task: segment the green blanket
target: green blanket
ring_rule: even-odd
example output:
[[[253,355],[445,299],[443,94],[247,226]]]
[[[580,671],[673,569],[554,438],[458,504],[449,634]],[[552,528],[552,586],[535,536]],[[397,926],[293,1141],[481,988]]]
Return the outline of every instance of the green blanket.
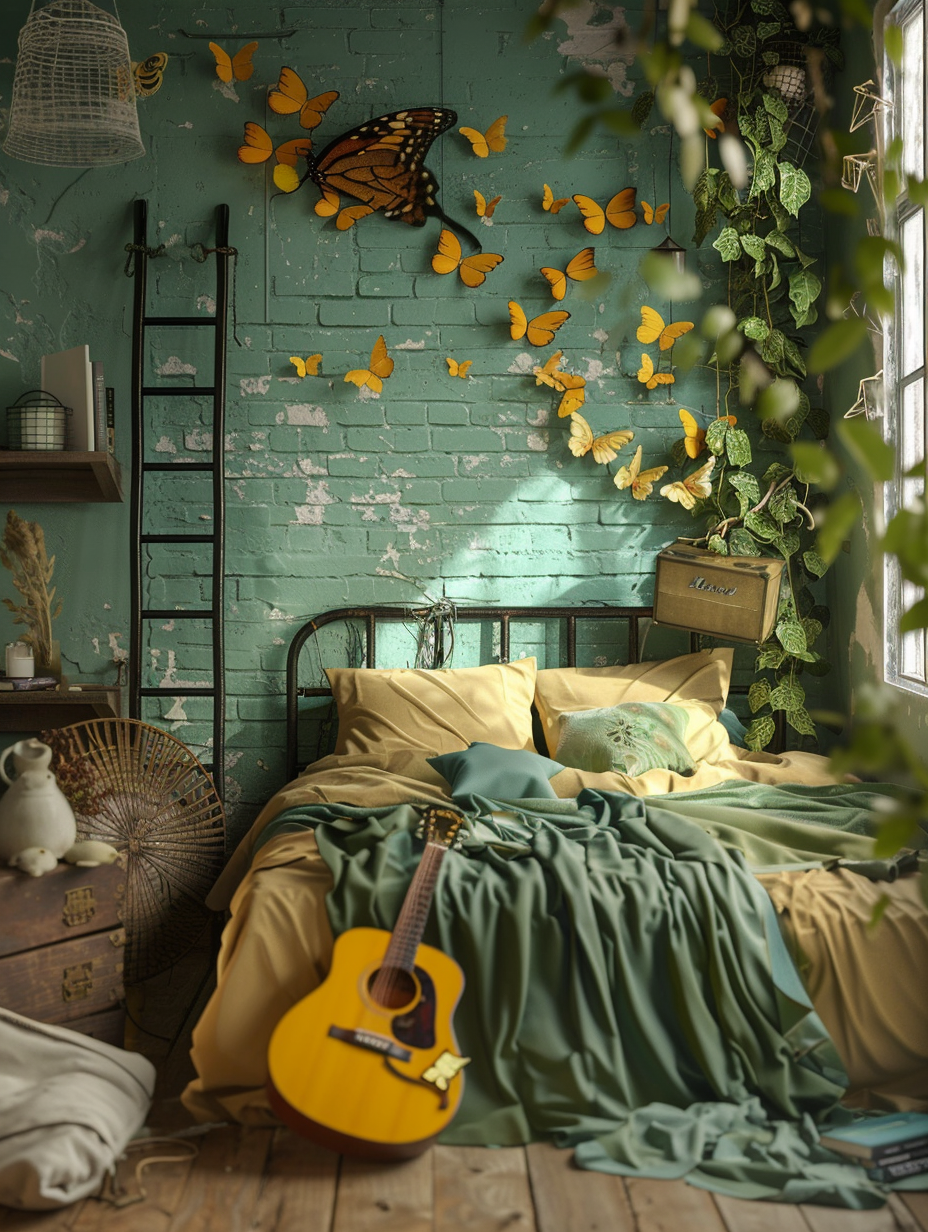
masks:
[[[585,791],[576,799],[503,804],[475,799],[462,849],[446,856],[424,940],[456,957],[468,980],[454,1023],[462,1051],[471,1057],[461,1108],[443,1140],[449,1143],[511,1145],[546,1137],[574,1149],[579,1166],[629,1175],[684,1177],[693,1184],[738,1196],[863,1208],[881,1205],[886,1192],[818,1143],[818,1126],[851,1119],[838,1103],[847,1084],[839,1059],[792,966],[767,895],[750,871],[740,844],[766,865],[869,858],[867,792],[831,789],[831,809],[822,806],[822,789],[810,789],[811,826],[800,823],[803,791],[744,784],[649,799]],[[323,803],[286,811],[261,838],[312,825],[335,884],[327,905],[335,934],[357,925],[392,928],[422,848],[414,833],[420,815],[413,805],[378,809]]]

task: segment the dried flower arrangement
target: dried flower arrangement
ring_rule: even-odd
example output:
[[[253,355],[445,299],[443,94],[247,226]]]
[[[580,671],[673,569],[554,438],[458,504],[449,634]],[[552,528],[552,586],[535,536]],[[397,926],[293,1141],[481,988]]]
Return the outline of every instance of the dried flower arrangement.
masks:
[[[53,647],[52,622],[60,614],[62,606],[60,599],[54,607],[55,587],[49,588],[55,562],[54,556],[49,559],[46,552],[43,530],[39,524],[27,522],[10,509],[8,513],[0,550],[0,563],[12,572],[14,586],[24,598],[20,605],[7,597],[1,601],[14,615],[14,623],[25,625],[28,631],[22,639],[32,644],[37,664],[51,664]]]

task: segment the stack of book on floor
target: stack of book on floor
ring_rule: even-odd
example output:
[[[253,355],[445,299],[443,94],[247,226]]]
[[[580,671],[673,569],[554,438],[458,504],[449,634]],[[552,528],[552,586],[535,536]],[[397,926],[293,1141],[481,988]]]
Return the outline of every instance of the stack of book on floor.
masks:
[[[851,1159],[865,1167],[873,1180],[888,1182],[928,1172],[928,1114],[907,1112],[873,1116],[823,1134],[820,1140],[822,1145]]]

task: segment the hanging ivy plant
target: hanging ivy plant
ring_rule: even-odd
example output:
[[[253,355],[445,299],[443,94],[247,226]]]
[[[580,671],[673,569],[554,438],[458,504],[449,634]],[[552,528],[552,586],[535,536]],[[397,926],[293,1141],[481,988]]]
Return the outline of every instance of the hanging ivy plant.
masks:
[[[705,534],[692,541],[722,555],[783,556],[785,579],[775,631],[759,650],[756,666],[760,676],[748,693],[753,717],[746,740],[754,750],[768,746],[776,731],[775,712],[783,712],[787,724],[802,737],[816,735],[807,707],[803,675],[823,676],[831,667],[815,647],[831,616],[811,590],[830,565],[817,547],[817,529],[810,502],[820,505],[831,475],[817,458],[829,430],[828,413],[806,391],[806,357],[823,287],[816,260],[800,246],[800,217],[812,197],[812,183],[801,165],[814,116],[811,76],[841,59],[832,30],[802,37],[779,0],[750,0],[727,25],[719,21],[723,41],[718,52],[727,58],[732,78],[727,105],[714,107],[726,134],[738,133],[749,159],[744,185],[737,188],[728,169],[707,165],[693,188],[696,216],[694,241],[699,246],[721,224],[712,246],[726,271],[728,314],[709,362],[716,370],[720,395],[717,420],[708,427],[706,445],[718,460],[713,495],[701,512],[710,514]],[[761,469],[755,460],[748,433],[730,422],[729,413],[753,404],[765,435],[787,447],[785,458]],[[710,79],[700,91],[709,102],[717,87]]]

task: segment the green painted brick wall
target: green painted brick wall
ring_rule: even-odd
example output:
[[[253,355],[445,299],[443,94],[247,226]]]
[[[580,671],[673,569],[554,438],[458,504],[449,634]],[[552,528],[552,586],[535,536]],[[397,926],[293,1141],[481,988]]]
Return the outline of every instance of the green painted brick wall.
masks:
[[[556,339],[567,367],[588,377],[586,415],[597,432],[630,425],[649,465],[669,462],[681,406],[714,415],[714,385],[707,373],[679,374],[673,398],[637,383],[639,306],[648,301],[670,321],[674,310],[651,296],[637,273],[640,256],[668,233],[691,248],[693,208],[680,183],[667,127],[656,124],[636,144],[598,135],[570,159],[563,153],[578,107],[556,84],[581,65],[601,67],[624,98],[637,90],[641,73],[624,58],[597,61],[595,47],[609,47],[608,30],[637,12],[585,0],[546,36],[527,44],[522,34],[535,6],[522,0],[405,4],[196,6],[167,0],[120,7],[134,59],[163,50],[171,56],[161,91],[138,105],[147,156],[123,166],[85,171],[44,167],[0,156],[0,395],[4,407],[38,384],[41,354],[87,342],[117,391],[117,455],[128,468],[131,282],[123,272],[136,197],[149,203],[150,241],[167,247],[150,268],[151,304],[166,313],[208,313],[213,298],[213,266],[194,261],[190,245],[212,243],[215,206],[228,202],[236,250],[235,317],[240,346],[230,339],[225,459],[228,478],[227,563],[228,803],[235,838],[283,776],[283,677],[288,639],[299,622],[325,609],[355,603],[418,603],[443,593],[460,602],[650,602],[656,551],[693,526],[687,514],[656,495],[642,503],[613,487],[612,471],[570,455],[554,392],[536,386],[531,370],[556,348],[534,349],[509,337],[507,301],[515,297],[531,316],[554,306],[538,267],[563,264],[590,242],[611,282],[589,294],[572,282],[564,306],[573,314]],[[484,130],[500,113],[509,115],[506,152],[478,160],[455,126],[432,147],[427,163],[440,181],[442,206],[506,259],[477,290],[430,269],[441,224],[416,229],[373,215],[344,233],[312,212],[316,191],[310,184],[290,197],[275,193],[268,169],[240,165],[235,154],[247,119],[265,124],[277,142],[301,134],[295,119],[272,115],[265,98],[285,63],[303,75],[311,91],[341,92],[315,134],[317,148],[357,123],[404,106],[441,104],[458,110],[459,122]],[[65,607],[57,628],[71,678],[108,680],[128,641],[128,506],[37,504],[17,508],[45,529]],[[204,705],[181,697],[184,685],[208,679],[208,629],[163,622],[148,635],[146,679],[178,684],[178,693],[145,714],[202,752]],[[651,203],[671,201],[668,224],[588,236],[573,204],[554,217],[540,208],[544,182],[559,196],[581,191],[602,202],[630,183]],[[208,457],[213,440],[203,400],[163,399],[149,404],[149,455],[181,463]],[[184,549],[151,549],[147,601],[165,607],[209,600],[205,560]],[[149,530],[201,527],[210,515],[205,486],[190,475],[183,482],[159,476],[148,491]],[[147,355],[148,380],[202,382],[211,362],[200,336],[164,330]],[[209,34],[234,53],[254,31],[292,30],[291,38],[261,39],[250,80],[220,84],[206,42],[180,33]],[[24,0],[0,10],[0,115],[10,107],[18,28],[29,11]],[[397,365],[379,398],[343,381],[345,371],[363,365],[381,332]],[[711,293],[721,274],[709,239],[688,261]],[[473,189],[504,197],[487,227],[475,215]],[[288,358],[322,352],[321,375],[299,381]],[[448,356],[474,361],[468,380],[448,376]],[[0,614],[4,642],[14,633],[6,612]]]

